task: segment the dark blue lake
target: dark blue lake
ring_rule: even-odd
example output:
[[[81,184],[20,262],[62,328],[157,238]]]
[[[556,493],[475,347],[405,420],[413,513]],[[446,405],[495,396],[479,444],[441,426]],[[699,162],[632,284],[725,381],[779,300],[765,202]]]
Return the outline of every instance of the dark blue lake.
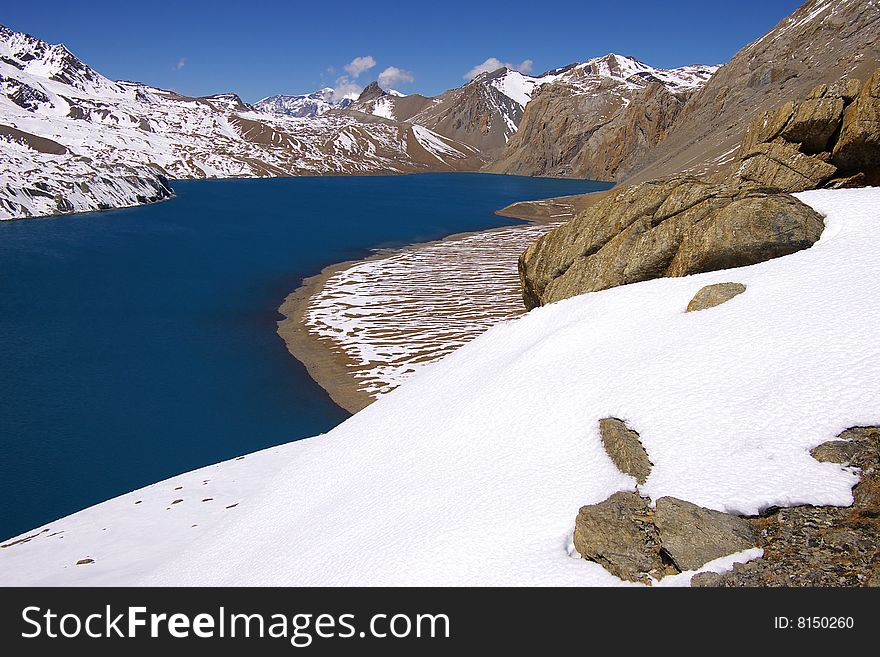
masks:
[[[348,416],[310,378],[276,335],[277,307],[302,279],[332,263],[365,256],[370,248],[436,239],[449,234],[517,223],[494,215],[493,211],[515,201],[606,189],[605,183],[472,174],[431,174],[389,177],[341,177],[175,182],[176,199],[158,205],[106,212],[0,223],[0,540],[109,498],[187,470],[329,430]]]

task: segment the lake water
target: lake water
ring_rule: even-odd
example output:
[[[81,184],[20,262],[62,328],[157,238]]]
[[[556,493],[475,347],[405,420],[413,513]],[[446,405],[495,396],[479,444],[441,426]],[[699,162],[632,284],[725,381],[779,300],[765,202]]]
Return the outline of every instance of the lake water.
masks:
[[[181,472],[288,441],[325,432],[347,417],[289,354],[275,331],[278,305],[303,279],[331,263],[366,256],[370,248],[433,240],[449,234],[517,223],[494,215],[493,211],[515,201],[606,189],[605,183],[471,174],[428,174],[408,176],[300,178],[261,180],[185,181],[173,183],[177,198],[157,205],[98,213],[0,223],[0,540],[106,499]]]

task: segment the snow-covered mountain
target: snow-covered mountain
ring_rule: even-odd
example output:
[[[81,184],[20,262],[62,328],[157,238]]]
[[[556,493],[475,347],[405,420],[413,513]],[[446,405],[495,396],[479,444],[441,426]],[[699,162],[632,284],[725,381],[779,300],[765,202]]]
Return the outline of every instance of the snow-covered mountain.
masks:
[[[611,53],[604,56],[555,70],[531,80],[504,79],[503,87],[511,89],[510,95],[528,95],[529,101],[524,108],[515,134],[509,136],[504,150],[490,166],[492,171],[529,175],[575,176],[611,180],[630,167],[643,152],[661,141],[689,97],[698,91],[715,74],[717,66],[692,65],[670,70],[654,68],[631,57]]]
[[[264,98],[254,104],[255,108],[260,111],[295,117],[314,117],[334,109],[345,109],[351,105],[354,99],[346,97],[339,99],[335,99],[336,92],[333,88],[327,87],[309,94],[299,95],[276,95]]]
[[[351,114],[328,113],[310,119],[261,112],[232,93],[195,98],[133,82],[111,81],[90,68],[61,45],[48,44],[35,37],[0,28],[0,219],[124,206],[168,196],[164,178],[236,177],[391,172],[476,170],[484,163],[477,150],[411,124]]]
[[[655,68],[633,58],[611,54],[534,76],[525,74],[505,67],[482,73],[464,85],[434,97],[427,97],[416,94],[404,97],[381,89],[375,82],[366,88],[361,97],[350,106],[350,110],[421,125],[447,137],[462,141],[479,149],[490,161],[500,156],[521,123],[525,109],[533,97],[543,86],[553,84],[564,85],[576,95],[608,95],[612,102],[628,104],[634,95],[655,82],[673,93],[688,94],[702,86],[718,67],[697,65],[668,70]]]

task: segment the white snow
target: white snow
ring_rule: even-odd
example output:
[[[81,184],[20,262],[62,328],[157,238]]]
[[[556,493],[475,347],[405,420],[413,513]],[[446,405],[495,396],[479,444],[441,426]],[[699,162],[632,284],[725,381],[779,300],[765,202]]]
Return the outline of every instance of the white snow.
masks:
[[[373,103],[372,114],[385,118],[393,120],[395,119],[394,108],[394,104],[390,97],[381,97]]]
[[[460,347],[502,320],[513,318],[524,313],[517,266],[518,255],[532,242],[559,224],[541,223],[507,228],[408,248],[383,258],[363,261],[330,277],[321,290],[309,300],[306,322],[313,335],[327,341],[331,349],[343,352],[353,364],[352,374],[358,381],[358,388],[375,397],[396,388],[422,368]]]
[[[462,157],[462,151],[451,145],[450,140],[444,138],[431,130],[420,125],[414,124],[411,129],[419,144],[439,160],[443,161],[443,157]],[[457,145],[463,149],[465,145]]]
[[[498,325],[420,373],[329,433],[213,467],[211,480],[239,505],[227,513],[212,512],[190,492],[207,475],[184,475],[183,502],[172,507],[174,479],[58,520],[29,542],[0,549],[0,583],[46,583],[316,585],[622,585],[599,565],[568,555],[577,508],[603,500],[613,491],[634,489],[635,481],[617,471],[601,446],[597,420],[613,414],[638,431],[655,467],[641,491],[655,499],[668,494],[715,509],[751,514],[776,504],[850,504],[856,474],[847,468],[811,459],[808,450],[851,426],[880,423],[880,268],[875,251],[880,240],[880,189],[809,191],[798,196],[827,216],[824,237],[809,250],[746,268],[635,284],[569,299]],[[747,292],[716,308],[685,314],[686,303],[703,285],[724,281],[744,282]],[[95,564],[72,566],[89,555]],[[141,497],[143,510],[128,512]]]

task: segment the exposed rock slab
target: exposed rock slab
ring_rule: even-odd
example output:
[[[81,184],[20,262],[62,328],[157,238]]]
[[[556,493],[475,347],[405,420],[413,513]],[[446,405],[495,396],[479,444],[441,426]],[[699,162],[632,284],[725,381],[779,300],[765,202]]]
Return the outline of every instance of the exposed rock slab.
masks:
[[[701,507],[689,502],[670,497],[663,497],[657,500],[654,516],[654,521],[664,551],[681,571],[697,569],[712,560],[754,547],[757,543],[757,534],[748,521],[737,516]]]
[[[880,70],[878,68],[863,86],[858,96],[846,111],[841,132],[833,151],[833,162],[844,170],[874,170],[880,167]]]
[[[835,176],[838,168],[817,158],[803,154],[793,145],[782,143],[762,143],[756,145],[748,152],[744,154],[738,172],[739,177],[779,191],[790,192],[797,192],[819,187]]]
[[[582,507],[577,516],[574,535],[574,546],[583,558],[597,562],[620,579],[649,583],[666,575],[699,568],[710,561],[756,546],[757,534],[748,521],[736,516],[700,507],[685,501],[669,497],[659,498],[655,509],[651,509],[650,500],[630,492],[617,492],[601,503]]]
[[[638,433],[628,428],[624,422],[616,418],[606,418],[599,421],[600,433],[604,448],[615,465],[620,471],[634,477],[639,484],[644,484],[651,472],[652,464],[640,440]]]
[[[689,303],[685,312],[691,312],[708,309],[720,305],[741,294],[746,291],[746,286],[740,283],[729,282],[706,285],[699,290]]]
[[[599,563],[616,576],[627,581],[647,581],[649,575],[661,577],[665,570],[656,529],[652,522],[652,511],[647,499],[630,492],[617,492],[602,503],[581,507],[577,517],[574,535],[574,545],[582,557]]]

